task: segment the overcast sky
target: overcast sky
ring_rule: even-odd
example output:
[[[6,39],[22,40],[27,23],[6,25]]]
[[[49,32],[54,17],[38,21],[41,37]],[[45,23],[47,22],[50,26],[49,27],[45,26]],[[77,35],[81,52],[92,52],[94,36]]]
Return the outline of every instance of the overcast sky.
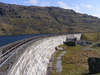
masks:
[[[85,13],[90,15],[94,15],[95,16],[100,17],[100,0],[0,0],[0,2],[8,3],[13,4],[24,5],[31,6],[29,5],[42,6],[54,6],[63,8],[68,9],[72,9],[76,11],[81,13]]]

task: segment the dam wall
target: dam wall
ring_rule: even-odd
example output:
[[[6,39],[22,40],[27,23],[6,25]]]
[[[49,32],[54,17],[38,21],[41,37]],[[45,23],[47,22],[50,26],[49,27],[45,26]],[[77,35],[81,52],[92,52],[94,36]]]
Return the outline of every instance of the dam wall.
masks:
[[[26,48],[24,49],[26,49],[24,53],[20,56],[17,62],[13,65],[8,74],[9,75],[46,75],[49,62],[49,59],[50,61],[52,55],[55,51],[55,47],[64,43],[62,42],[66,40],[66,35],[62,35],[60,36],[56,36],[43,38],[38,40],[39,41],[34,42]],[[20,49],[21,51],[21,48]]]
[[[67,38],[76,38],[78,42],[81,38],[82,34],[81,33],[77,33],[75,34],[69,34],[68,33]]]

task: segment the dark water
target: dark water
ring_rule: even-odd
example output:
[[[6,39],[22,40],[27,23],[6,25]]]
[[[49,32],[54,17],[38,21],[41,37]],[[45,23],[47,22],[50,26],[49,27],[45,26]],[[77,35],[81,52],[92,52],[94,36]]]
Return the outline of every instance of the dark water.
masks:
[[[8,44],[13,42],[27,38],[31,38],[30,37],[42,35],[43,34],[33,34],[29,35],[22,35],[10,36],[0,36],[0,47]]]

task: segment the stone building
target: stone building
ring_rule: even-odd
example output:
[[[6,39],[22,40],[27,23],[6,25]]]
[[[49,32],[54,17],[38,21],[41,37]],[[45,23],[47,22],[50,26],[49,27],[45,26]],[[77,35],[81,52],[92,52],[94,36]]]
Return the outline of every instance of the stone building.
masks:
[[[76,46],[78,41],[82,40],[81,39],[81,33],[77,33],[75,34],[68,34],[66,38],[66,41],[63,43],[66,44],[69,46]]]

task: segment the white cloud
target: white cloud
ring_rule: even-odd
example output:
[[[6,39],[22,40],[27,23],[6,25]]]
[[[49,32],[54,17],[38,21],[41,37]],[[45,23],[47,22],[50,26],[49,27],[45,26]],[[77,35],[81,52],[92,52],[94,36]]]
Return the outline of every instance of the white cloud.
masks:
[[[81,8],[77,6],[70,6],[65,3],[61,1],[59,1],[57,2],[58,6],[59,6],[65,9],[72,9],[78,12],[82,12],[80,10]]]
[[[100,13],[99,15],[100,11],[100,8],[97,8],[90,4],[76,4],[78,5],[75,4],[71,5],[73,4],[70,5],[66,3],[65,2],[60,0],[61,1],[58,1],[55,5],[56,7],[56,5],[65,9],[72,9],[76,11],[77,12],[83,13],[87,13],[95,16],[100,17]],[[28,0],[24,3],[30,5],[39,5],[40,3],[40,6],[49,6],[53,4],[49,2],[47,2],[45,1],[44,3],[43,1],[41,2],[38,0]]]
[[[86,4],[88,5],[85,5],[81,8],[85,8],[84,12],[87,13],[88,12],[88,14],[95,16],[100,18],[100,8],[94,6],[90,4]],[[86,11],[87,9],[87,12]]]
[[[100,14],[96,13],[98,14],[94,14],[92,15],[100,18]]]
[[[83,8],[92,9],[93,7],[93,6],[89,4],[85,4],[83,5],[79,5]]]
[[[89,13],[92,15],[100,18],[100,10],[93,10],[92,13]]]
[[[32,5],[34,5],[38,4],[38,0],[29,0],[24,3],[26,3]]]
[[[67,9],[72,9],[72,8],[63,2],[62,1],[58,1],[57,4],[61,7]]]
[[[78,12],[81,12],[81,7],[75,6],[74,5],[73,9]]]

